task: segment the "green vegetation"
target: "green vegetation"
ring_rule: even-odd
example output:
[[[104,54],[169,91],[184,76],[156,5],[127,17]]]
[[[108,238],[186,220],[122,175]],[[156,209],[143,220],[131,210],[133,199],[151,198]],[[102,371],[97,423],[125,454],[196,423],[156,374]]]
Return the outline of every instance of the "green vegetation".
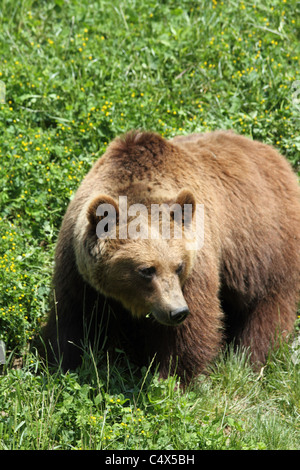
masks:
[[[108,370],[103,368],[97,372],[92,361],[87,357],[83,367],[75,373],[50,375],[46,370],[37,371],[38,362],[35,357],[28,356],[23,368],[14,370],[8,364],[7,373],[0,379],[0,449],[111,449],[149,450],[244,449],[299,449],[300,435],[299,419],[300,397],[300,379],[299,368],[290,361],[290,351],[284,346],[281,351],[271,358],[265,368],[256,374],[247,363],[244,355],[231,353],[217,361],[210,375],[199,377],[193,387],[184,392],[177,387],[174,377],[162,382],[145,369],[139,371],[125,361],[120,361]]]
[[[294,358],[300,350],[285,345],[271,357],[263,370],[255,372],[248,366],[242,354],[219,357],[209,377],[201,377],[186,393],[174,387],[175,379],[160,382],[146,370],[139,371],[123,357],[107,370],[107,358],[103,358],[103,369],[96,370],[92,353],[87,352],[83,368],[71,374],[49,374],[28,349],[28,343],[38,331],[47,313],[55,242],[63,214],[81,179],[112,138],[132,128],[152,129],[168,137],[181,133],[228,128],[276,146],[299,170],[300,136],[299,32],[299,2],[268,0],[264,2],[168,0],[157,2],[151,0],[118,2],[77,0],[2,0],[0,7],[1,64],[0,69],[0,259],[0,337],[12,353],[0,381],[0,449],[69,449],[291,449],[300,448],[300,366]],[[24,357],[23,369],[14,368],[18,354]]]

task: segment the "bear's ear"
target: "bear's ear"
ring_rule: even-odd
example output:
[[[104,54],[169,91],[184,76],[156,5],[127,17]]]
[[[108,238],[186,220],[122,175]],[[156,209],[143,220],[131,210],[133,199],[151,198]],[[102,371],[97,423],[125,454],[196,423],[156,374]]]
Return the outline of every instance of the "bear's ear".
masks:
[[[176,198],[175,204],[177,204],[181,206],[182,214],[182,223],[188,226],[191,224],[196,208],[196,200],[193,193],[190,190],[186,189],[182,189],[178,194]]]
[[[116,225],[118,221],[119,212],[119,208],[117,202],[111,197],[107,195],[99,195],[95,197],[89,205],[87,212],[87,218],[90,224],[94,227],[102,220],[107,217],[110,217],[110,221],[114,221],[114,225]]]

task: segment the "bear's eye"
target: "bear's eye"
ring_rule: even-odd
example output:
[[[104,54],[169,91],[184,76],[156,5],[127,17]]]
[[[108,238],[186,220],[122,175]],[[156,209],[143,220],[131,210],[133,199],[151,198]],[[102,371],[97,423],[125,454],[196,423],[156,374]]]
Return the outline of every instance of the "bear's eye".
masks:
[[[176,274],[179,275],[183,272],[184,267],[184,263],[183,262],[179,264],[176,269]]]
[[[156,273],[156,269],[153,265],[153,267],[145,268],[140,268],[138,271],[141,277],[145,278],[143,279],[151,280],[154,276]]]

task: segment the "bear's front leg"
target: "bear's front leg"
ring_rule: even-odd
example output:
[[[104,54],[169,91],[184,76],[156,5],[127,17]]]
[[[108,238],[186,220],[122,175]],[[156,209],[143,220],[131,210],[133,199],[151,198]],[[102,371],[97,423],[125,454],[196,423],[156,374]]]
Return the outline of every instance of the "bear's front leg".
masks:
[[[157,355],[158,362],[160,363],[159,373],[162,378],[166,378],[170,374],[176,374],[186,383],[190,382],[192,378],[201,373],[205,372],[207,367],[218,354],[222,348],[223,338],[222,332],[223,328],[223,313],[221,309],[218,294],[218,279],[214,272],[211,276],[205,276],[197,269],[185,284],[184,291],[184,295],[190,310],[190,314],[180,326],[176,327],[168,327],[163,341]]]

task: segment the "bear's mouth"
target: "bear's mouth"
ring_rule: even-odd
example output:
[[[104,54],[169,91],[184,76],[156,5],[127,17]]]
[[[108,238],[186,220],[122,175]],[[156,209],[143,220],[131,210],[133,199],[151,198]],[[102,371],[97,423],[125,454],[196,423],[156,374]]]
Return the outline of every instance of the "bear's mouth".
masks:
[[[186,318],[189,314],[190,313],[187,307],[182,307],[166,312],[162,310],[153,310],[147,313],[146,318],[151,318],[158,322],[160,324],[166,326],[178,326],[184,322]]]

